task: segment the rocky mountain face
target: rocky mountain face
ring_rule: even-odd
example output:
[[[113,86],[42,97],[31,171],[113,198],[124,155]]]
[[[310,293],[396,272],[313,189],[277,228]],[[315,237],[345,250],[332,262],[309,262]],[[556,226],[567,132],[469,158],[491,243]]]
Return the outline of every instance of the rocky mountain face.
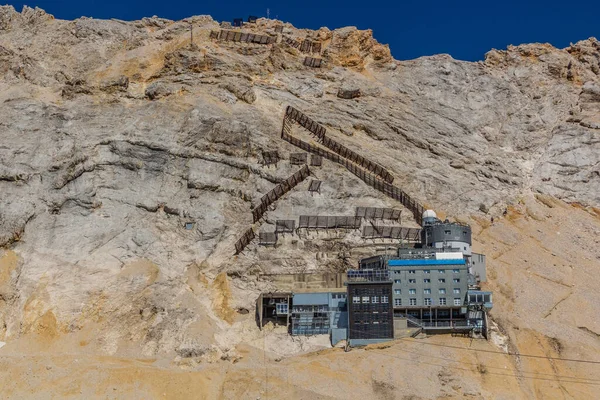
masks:
[[[278,21],[263,19],[243,30],[279,38],[275,44],[234,43],[209,38],[220,25],[207,15],[172,21],[154,17],[132,22],[83,18],[72,21],[57,20],[40,9],[0,7],[0,318],[0,340],[7,343],[0,355],[47,349],[50,353],[154,359],[161,368],[199,370],[222,385],[220,390],[203,392],[208,398],[265,395],[261,385],[243,394],[205,365],[237,374],[248,373],[262,360],[266,345],[253,320],[254,298],[270,286],[259,278],[261,273],[344,270],[361,256],[374,254],[375,247],[353,232],[315,233],[281,238],[275,248],[263,248],[252,242],[242,254],[234,257],[234,244],[246,229],[273,231],[276,219],[297,219],[299,215],[353,215],[355,206],[402,207],[399,203],[372,188],[340,166],[325,160],[322,167],[311,167],[311,178],[322,181],[321,194],[309,194],[306,181],[277,201],[262,221],[254,224],[251,212],[262,196],[300,168],[287,161],[299,149],[280,138],[285,107],[290,104],[325,126],[330,137],[390,170],[397,185],[429,208],[473,225],[479,250],[488,251],[489,287],[495,290],[497,305],[492,314],[513,351],[586,358],[583,347],[598,358],[598,314],[600,206],[600,43],[593,37],[561,50],[546,44],[531,44],[490,51],[483,62],[463,62],[441,55],[400,62],[368,32],[354,28],[303,30],[284,23],[282,33],[275,32]],[[545,386],[529,379],[531,370],[539,377],[587,376],[585,368],[530,364],[507,356],[504,360],[520,391],[515,397],[575,396],[588,381]],[[492,375],[479,371],[479,364],[497,361],[470,357],[466,362],[473,364],[473,375],[426,367],[423,377],[462,382],[454,392],[424,392],[409,385],[401,394],[427,398],[466,392],[485,397],[500,389]],[[296,397],[396,396],[391,375],[366,384],[368,389],[336,393],[293,385]],[[311,369],[303,358],[286,358],[273,389],[283,387],[290,370],[309,381],[322,367]],[[282,39],[309,39],[322,44],[320,69],[303,65],[306,55]],[[310,348],[310,344],[273,334],[272,360]],[[264,152],[276,150],[282,159],[276,166],[262,166]],[[363,370],[369,366],[369,354],[352,355]],[[507,218],[490,227],[489,219],[507,209]],[[297,126],[293,133],[307,142],[316,140]],[[406,209],[401,217],[404,226],[417,226]],[[546,283],[545,297],[535,295]],[[38,391],[42,398],[52,388]]]

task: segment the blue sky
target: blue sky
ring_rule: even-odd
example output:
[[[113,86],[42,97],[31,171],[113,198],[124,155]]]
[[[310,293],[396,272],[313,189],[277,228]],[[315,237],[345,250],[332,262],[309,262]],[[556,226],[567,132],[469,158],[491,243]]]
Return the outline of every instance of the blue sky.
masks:
[[[219,21],[252,15],[266,16],[268,8],[272,18],[277,17],[298,27],[307,28],[355,26],[361,29],[372,28],[378,42],[389,44],[395,58],[403,60],[440,53],[448,53],[457,59],[474,61],[483,59],[485,53],[492,48],[504,49],[507,45],[535,42],[548,42],[561,48],[577,41],[593,36],[600,38],[600,0],[540,1],[515,0],[445,1],[410,0],[404,1],[344,1],[309,0],[301,1],[279,0],[254,1],[232,0],[211,1],[151,0],[34,0],[26,2],[9,2],[19,11],[25,3],[31,7],[38,6],[60,19],[72,19],[82,16],[130,20],[155,15],[171,19],[179,19],[192,15],[210,14]]]

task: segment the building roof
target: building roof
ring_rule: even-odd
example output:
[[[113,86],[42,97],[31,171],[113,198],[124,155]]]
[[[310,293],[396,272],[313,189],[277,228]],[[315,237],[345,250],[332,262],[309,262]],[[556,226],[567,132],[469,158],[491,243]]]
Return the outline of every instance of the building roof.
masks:
[[[327,305],[329,302],[329,293],[305,293],[301,294],[295,293],[293,296],[293,305]]]
[[[465,260],[463,259],[438,260],[432,259],[393,259],[388,261],[388,266],[392,267],[395,266],[415,266],[438,265],[465,265]]]
[[[345,286],[344,287],[336,288],[294,288],[292,294],[317,293],[345,293],[347,290]]]

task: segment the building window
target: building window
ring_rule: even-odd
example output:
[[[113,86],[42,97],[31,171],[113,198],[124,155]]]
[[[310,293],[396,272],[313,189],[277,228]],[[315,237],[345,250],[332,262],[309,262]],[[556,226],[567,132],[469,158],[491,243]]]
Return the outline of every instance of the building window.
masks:
[[[414,306],[418,305],[417,304],[417,299],[415,298],[410,298],[409,301],[409,305]]]
[[[371,301],[373,304],[377,304],[379,301],[378,297],[377,296],[373,296],[371,299]]]
[[[277,303],[276,306],[276,310],[277,314],[281,315],[284,314],[288,314],[288,304],[286,303]]]
[[[450,235],[451,234],[451,230],[446,230],[444,231],[446,235]]]
[[[459,306],[462,305],[462,302],[460,298],[454,298],[454,304],[455,306]]]
[[[394,289],[394,294],[399,295],[401,294],[401,289]]]
[[[416,294],[416,289],[409,289],[409,294]]]
[[[398,299],[394,299],[394,305],[397,306],[401,306],[402,304],[401,299],[397,298]]]
[[[439,304],[442,305],[446,305],[446,298],[439,298]]]
[[[431,294],[431,289],[427,288],[428,289],[424,289],[424,294]]]
[[[439,290],[439,294],[446,294],[446,289],[444,288],[440,288]]]
[[[400,284],[401,282],[401,280],[399,279],[397,279],[395,280],[394,281],[395,284]]]
[[[359,304],[360,302],[360,296],[354,296],[353,299],[353,304]]]
[[[445,283],[445,279],[443,278],[441,278],[437,280],[439,281],[437,282],[441,283]]]
[[[445,270],[441,269],[437,271],[439,272],[437,273],[444,274],[445,272]]]
[[[458,294],[460,294],[460,288],[454,288],[453,291],[453,293]]]
[[[408,273],[410,274],[414,274],[417,272],[414,270],[409,270]]]
[[[424,298],[424,305],[428,306],[432,305],[432,303],[431,298]]]
[[[424,283],[431,283],[431,280],[429,279],[424,279],[424,281],[423,279]]]
[[[388,303],[388,296],[381,296],[381,303],[386,304]]]
[[[460,270],[458,269],[453,269],[453,273],[456,274],[460,273]]]
[[[416,279],[409,279],[409,283],[412,284],[416,284]]]
[[[362,303],[369,303],[369,296],[363,296],[362,299]]]
[[[453,283],[460,283],[460,279],[456,278],[454,280],[453,278]]]
[[[423,273],[426,274],[430,274],[430,270],[423,270]]]

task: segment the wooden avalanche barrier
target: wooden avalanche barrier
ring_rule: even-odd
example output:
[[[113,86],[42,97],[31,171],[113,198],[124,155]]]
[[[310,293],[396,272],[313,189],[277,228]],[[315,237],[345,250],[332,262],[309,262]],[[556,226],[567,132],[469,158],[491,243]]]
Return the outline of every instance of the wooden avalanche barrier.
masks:
[[[309,229],[359,229],[363,220],[359,217],[351,216],[311,216],[301,215],[299,218],[299,223],[298,228]]]
[[[334,140],[327,137],[325,128],[307,116],[303,113],[292,107],[288,106],[286,110],[286,118],[293,120],[318,137],[321,142],[324,146],[373,173],[379,176],[388,183],[393,183],[393,176],[384,168],[378,164],[365,158]],[[286,123],[284,118],[284,127]]]
[[[304,53],[320,53],[322,48],[322,43],[313,41],[309,39],[299,40],[286,36],[282,39],[286,44],[299,50]]]
[[[370,239],[381,238],[401,239],[412,242],[419,242],[420,240],[421,229],[415,228],[411,228],[388,226],[365,226],[363,228],[362,237]]]
[[[295,220],[276,220],[276,226],[275,233],[291,233],[293,234],[295,230]]]
[[[276,232],[259,232],[259,245],[266,246],[272,246],[276,245],[277,241],[277,236]]]
[[[248,229],[236,243],[235,246],[236,251],[235,255],[241,253],[244,249],[255,237],[256,236],[254,231],[252,228]]]
[[[375,167],[371,164],[371,169],[374,173],[367,172],[362,165],[370,165],[365,162],[360,166],[343,155],[348,153],[341,150],[337,147],[338,152],[334,153],[319,147],[314,146],[291,135],[291,131],[290,120],[294,120],[318,137],[323,139],[322,141],[325,145],[325,128],[292,107],[288,106],[283,122],[282,133],[282,138],[297,147],[308,152],[312,153],[342,165],[359,178],[372,187],[390,197],[398,201],[411,211],[417,223],[422,226],[422,215],[425,208],[401,189],[391,184],[393,177],[389,176],[392,179],[384,180],[381,175],[389,172],[376,164]],[[335,146],[329,141],[330,146]],[[374,171],[381,172],[377,175]]]
[[[273,151],[266,151],[262,153],[263,161],[263,165],[269,165],[274,164],[276,165],[280,159],[279,156],[277,149]]]
[[[277,39],[278,38],[266,35],[262,35],[234,30],[221,30],[219,31],[211,31],[209,37],[212,39],[217,39],[223,41],[242,42],[260,44],[271,44],[276,42]]]
[[[316,68],[320,68],[322,63],[322,59],[321,58],[305,57],[303,64],[304,65],[310,67]]]
[[[401,210],[389,208],[362,207],[357,207],[355,215],[366,219],[376,219],[395,220],[399,220],[401,216]]]
[[[308,154],[304,152],[300,153],[294,153],[290,154],[290,164],[293,165],[300,165],[307,164],[308,156]]]
[[[260,203],[256,208],[252,210],[253,220],[255,222],[259,221],[268,209],[268,207],[309,176],[310,172],[308,166],[304,165],[303,167],[283,182],[278,185],[262,197]]]

